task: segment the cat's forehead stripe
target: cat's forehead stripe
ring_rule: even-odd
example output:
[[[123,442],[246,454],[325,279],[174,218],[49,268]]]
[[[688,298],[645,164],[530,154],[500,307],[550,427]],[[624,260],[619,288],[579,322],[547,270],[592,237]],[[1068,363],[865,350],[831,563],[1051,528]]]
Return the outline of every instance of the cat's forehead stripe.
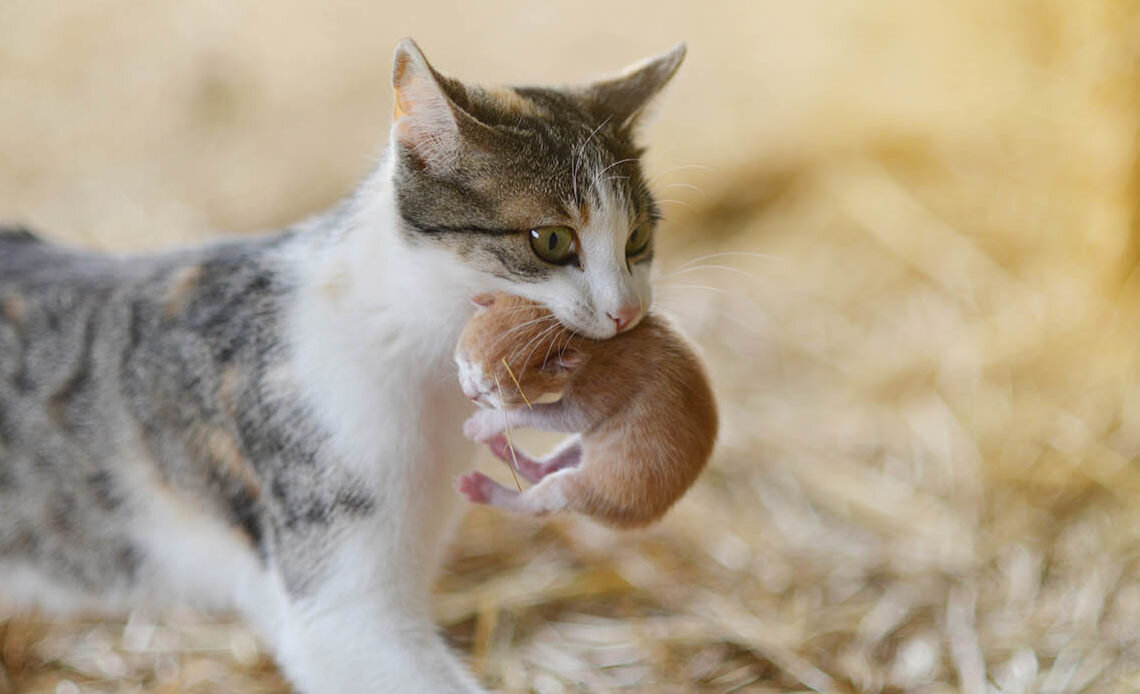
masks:
[[[535,116],[539,115],[538,105],[533,101],[528,99],[513,88],[503,87],[483,90],[485,94],[496,102],[506,112],[520,115]]]

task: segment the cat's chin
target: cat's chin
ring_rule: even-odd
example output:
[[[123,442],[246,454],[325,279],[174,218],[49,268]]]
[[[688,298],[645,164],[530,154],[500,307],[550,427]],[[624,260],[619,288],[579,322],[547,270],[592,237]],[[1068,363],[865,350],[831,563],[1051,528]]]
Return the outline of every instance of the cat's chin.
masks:
[[[616,336],[619,332],[614,328],[610,328],[606,330],[597,330],[571,329],[576,334],[594,340],[604,340],[612,338]]]
[[[617,332],[616,328],[612,323],[607,325],[592,320],[588,322],[577,320],[572,316],[568,318],[551,309],[551,311],[564,328],[577,335],[591,339],[598,340],[608,339],[615,336]]]

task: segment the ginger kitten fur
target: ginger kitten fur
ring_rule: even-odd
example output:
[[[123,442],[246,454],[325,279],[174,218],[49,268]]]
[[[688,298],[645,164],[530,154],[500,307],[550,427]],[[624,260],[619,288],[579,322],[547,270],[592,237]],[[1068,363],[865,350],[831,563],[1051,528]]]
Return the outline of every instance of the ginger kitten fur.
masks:
[[[688,489],[704,468],[715,444],[718,422],[715,400],[703,367],[691,346],[659,316],[649,315],[636,326],[601,342],[580,337],[563,328],[547,309],[531,301],[507,294],[477,297],[480,307],[463,331],[455,353],[464,392],[470,399],[497,409],[483,409],[466,421],[465,434],[488,445],[494,454],[512,466],[517,459],[517,474],[535,485],[522,493],[503,487],[478,471],[459,477],[458,490],[470,500],[525,514],[542,515],[564,511],[581,513],[616,528],[642,527],[660,518]],[[506,434],[507,428],[524,427],[579,434],[546,458],[537,460],[516,449],[511,453]],[[541,395],[562,393],[557,403],[534,403]]]

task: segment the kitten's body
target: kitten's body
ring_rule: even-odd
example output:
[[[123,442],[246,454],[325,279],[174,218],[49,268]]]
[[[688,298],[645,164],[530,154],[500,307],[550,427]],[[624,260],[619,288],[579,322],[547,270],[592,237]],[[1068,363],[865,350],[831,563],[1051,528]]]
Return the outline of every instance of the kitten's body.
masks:
[[[470,463],[460,424],[468,408],[456,385],[451,353],[477,292],[512,289],[548,304],[581,330],[601,332],[608,304],[636,293],[630,278],[605,271],[619,263],[602,251],[630,233],[630,219],[614,215],[637,208],[595,175],[617,160],[626,145],[634,112],[619,112],[623,131],[592,109],[623,104],[610,90],[640,87],[642,104],[673,74],[681,53],[582,92],[477,90],[435,73],[412,43],[398,48],[394,81],[398,105],[390,152],[372,176],[339,207],[280,234],[147,257],[115,257],[67,249],[12,230],[0,232],[0,601],[59,609],[181,602],[238,610],[267,638],[290,679],[304,692],[470,692],[479,689],[435,633],[429,606],[431,581],[461,506],[450,481]],[[594,274],[579,277],[530,255],[524,229],[549,223],[575,224]],[[581,175],[560,182],[494,164],[500,159],[570,172],[545,142],[560,138],[589,153]],[[583,190],[582,213],[597,208],[589,223],[542,205],[545,198],[569,197]],[[621,164],[629,178],[641,179],[635,162]]]
[[[467,396],[505,410],[481,410],[466,423],[469,432],[536,486],[521,493],[505,488],[477,471],[460,478],[459,489],[469,499],[519,513],[541,515],[570,510],[619,528],[641,527],[657,520],[688,490],[707,463],[717,436],[718,423],[714,397],[701,363],[689,345],[658,316],[648,315],[639,325],[611,339],[598,342],[577,337],[558,325],[544,307],[518,297],[503,295],[480,299],[487,305],[473,316],[462,334],[455,354]],[[507,425],[579,434],[545,460],[534,460],[520,451],[511,449],[502,431]],[[528,397],[559,392],[558,402],[531,404]]]

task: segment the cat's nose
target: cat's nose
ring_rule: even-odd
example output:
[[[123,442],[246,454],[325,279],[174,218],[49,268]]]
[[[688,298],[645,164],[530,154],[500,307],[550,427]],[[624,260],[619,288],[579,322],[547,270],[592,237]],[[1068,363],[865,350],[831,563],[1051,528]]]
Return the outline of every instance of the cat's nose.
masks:
[[[614,321],[617,327],[617,332],[621,332],[635,322],[641,315],[642,310],[640,304],[630,304],[620,308],[616,313],[607,312],[606,315]]]

